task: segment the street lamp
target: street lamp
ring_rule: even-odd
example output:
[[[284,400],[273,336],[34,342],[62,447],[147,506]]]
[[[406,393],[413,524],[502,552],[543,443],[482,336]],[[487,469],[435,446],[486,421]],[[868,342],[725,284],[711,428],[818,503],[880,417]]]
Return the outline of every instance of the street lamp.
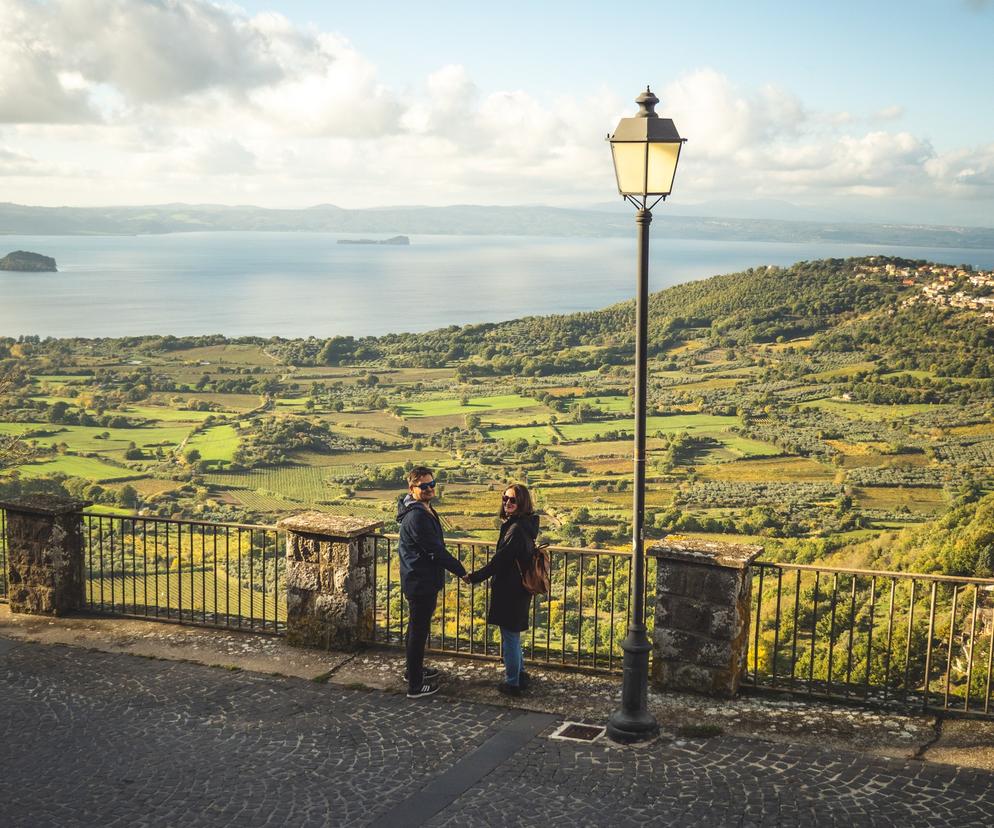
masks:
[[[635,742],[654,737],[659,727],[647,708],[648,662],[651,648],[644,623],[645,563],[643,526],[645,495],[645,437],[647,394],[648,278],[649,227],[652,219],[651,210],[671,192],[683,141],[670,119],[661,118],[653,111],[658,100],[648,87],[636,100],[641,110],[633,117],[621,119],[614,134],[609,136],[619,193],[636,208],[637,241],[639,252],[636,304],[636,360],[633,515],[631,596],[632,608],[627,636],[623,643],[623,679],[621,707],[610,715],[607,727],[608,737],[619,742]]]

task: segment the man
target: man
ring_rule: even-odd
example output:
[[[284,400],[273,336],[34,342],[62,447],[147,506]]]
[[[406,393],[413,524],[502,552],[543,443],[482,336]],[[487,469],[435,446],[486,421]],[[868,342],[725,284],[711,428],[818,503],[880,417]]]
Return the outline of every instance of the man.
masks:
[[[424,670],[424,656],[431,620],[436,607],[438,592],[444,587],[444,571],[448,570],[460,577],[467,575],[464,566],[446,550],[440,518],[430,504],[435,495],[436,483],[432,470],[418,465],[407,474],[408,493],[399,500],[397,519],[400,529],[399,552],[401,585],[409,607],[406,652],[406,677],[408,684],[407,698],[420,698],[432,695],[438,691],[437,670]]]

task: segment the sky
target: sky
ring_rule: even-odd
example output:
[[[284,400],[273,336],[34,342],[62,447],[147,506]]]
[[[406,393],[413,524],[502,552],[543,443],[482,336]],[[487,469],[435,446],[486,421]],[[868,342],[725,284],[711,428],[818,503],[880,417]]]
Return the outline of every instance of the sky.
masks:
[[[336,2],[332,0],[0,0],[0,201],[53,206],[128,205],[178,202],[296,207],[330,203],[349,208],[395,205],[526,204],[585,207],[618,201],[605,134],[636,109],[633,100],[648,83],[661,100],[657,110],[687,138],[669,208],[767,217],[994,226],[994,0],[813,1],[597,2]]]

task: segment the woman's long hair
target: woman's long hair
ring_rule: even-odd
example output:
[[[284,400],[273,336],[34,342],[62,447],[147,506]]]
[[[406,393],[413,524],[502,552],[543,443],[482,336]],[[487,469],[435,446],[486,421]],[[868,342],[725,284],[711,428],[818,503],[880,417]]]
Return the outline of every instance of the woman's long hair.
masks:
[[[502,497],[499,516],[502,521],[507,519],[507,515],[504,507],[503,498],[504,493],[509,489],[513,489],[516,500],[517,508],[514,515],[529,515],[534,513],[533,502],[529,492],[525,485],[518,483],[513,483],[506,486],[502,489]]]

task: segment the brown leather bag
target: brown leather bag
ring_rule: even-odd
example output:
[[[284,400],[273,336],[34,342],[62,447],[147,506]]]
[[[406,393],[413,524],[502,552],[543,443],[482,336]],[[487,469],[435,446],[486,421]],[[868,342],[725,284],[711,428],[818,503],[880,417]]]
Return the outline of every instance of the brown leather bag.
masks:
[[[551,561],[547,543],[537,545],[531,542],[532,550],[529,558],[523,566],[521,562],[517,561],[523,587],[530,595],[548,595],[551,590]]]

